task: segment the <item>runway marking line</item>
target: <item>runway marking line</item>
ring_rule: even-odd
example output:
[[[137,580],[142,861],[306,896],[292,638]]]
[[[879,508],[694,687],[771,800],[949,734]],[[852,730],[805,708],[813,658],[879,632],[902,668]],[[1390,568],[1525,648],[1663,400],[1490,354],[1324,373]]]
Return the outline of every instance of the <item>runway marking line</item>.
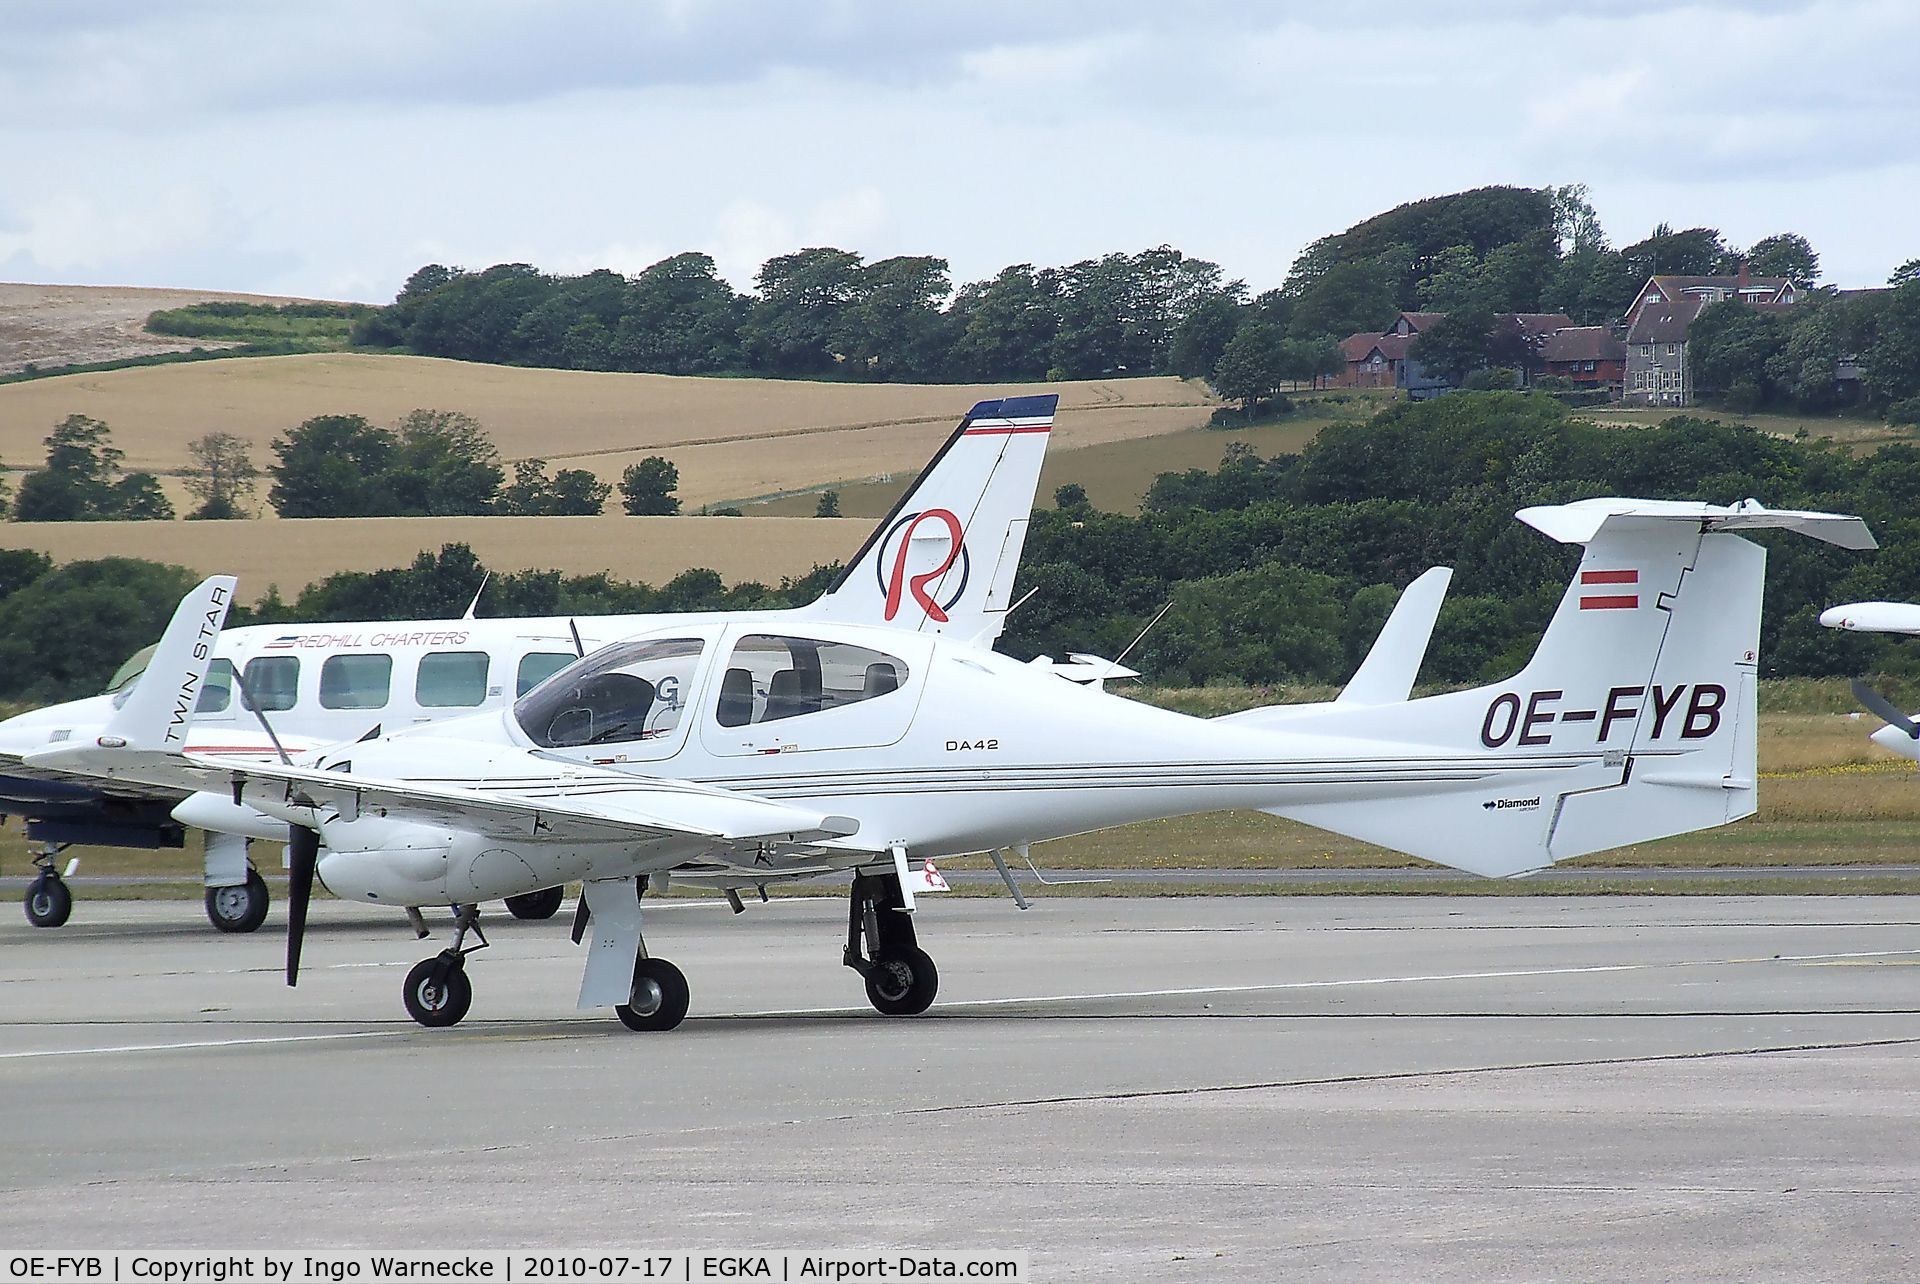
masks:
[[[0,1060],[24,1059],[218,1048],[393,1037],[411,1032],[407,1030],[379,1030],[316,1034],[222,1039],[98,1047],[0,1052]]]
[[[1877,960],[1920,955],[1920,949],[1801,955],[1758,956],[1745,958],[1592,965],[1575,967],[1503,970],[1391,977],[1353,978],[1215,986],[955,1000],[940,1004],[942,1009],[1015,1006],[1028,1004],[1271,992],[1296,990],[1570,975],[1586,975],[1686,967],[1734,966],[1768,962],[1817,963],[1838,960]],[[856,1006],[782,1009],[713,1015],[721,1019],[748,1019],[785,1016],[826,1015],[867,1010]]]
[[[1408,976],[1277,982],[1260,984],[1009,997],[953,1001],[943,1005],[945,1009],[1006,1007],[1047,1003],[1270,992],[1311,989],[1571,975],[1588,975],[1687,967],[1731,966],[1770,962],[1815,964],[1859,960],[1903,960],[1920,955],[1920,949],[1659,962],[1592,965],[1577,967],[1503,970]],[[141,1053],[393,1037],[414,1033],[409,1027],[400,1029],[208,1040],[86,1048],[0,1052],[0,1060]],[[714,1021],[764,1019],[774,1017],[834,1015],[867,1011],[856,1006],[765,1010],[739,1013],[718,1013],[698,1019]]]

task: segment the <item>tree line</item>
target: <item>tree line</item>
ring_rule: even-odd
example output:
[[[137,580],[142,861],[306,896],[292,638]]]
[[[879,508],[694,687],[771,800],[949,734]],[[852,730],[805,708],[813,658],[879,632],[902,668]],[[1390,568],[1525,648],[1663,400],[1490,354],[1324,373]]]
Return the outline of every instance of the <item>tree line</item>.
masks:
[[[1160,475],[1137,517],[1096,511],[1080,486],[1065,485],[1031,523],[1015,597],[1032,596],[1012,614],[1002,648],[1017,656],[1087,650],[1116,655],[1168,604],[1172,606],[1127,659],[1156,684],[1322,684],[1343,682],[1365,652],[1402,587],[1430,565],[1453,565],[1457,573],[1421,677],[1428,682],[1494,681],[1519,669],[1562,595],[1578,555],[1512,520],[1517,508],[1608,494],[1765,503],[1860,513],[1883,544],[1876,555],[1770,536],[1762,662],[1765,677],[1913,671],[1916,662],[1899,640],[1819,628],[1818,610],[1841,600],[1920,597],[1920,446],[1896,444],[1859,459],[1826,443],[1780,440],[1742,428],[1680,415],[1646,431],[1596,427],[1545,395],[1496,391],[1394,405],[1366,422],[1327,426],[1301,452],[1265,458],[1236,446],[1217,468]],[[38,553],[0,552],[0,698],[49,699],[96,691],[126,655],[157,636],[192,573],[121,559],[50,568]],[[494,577],[480,601],[481,615],[760,608],[812,601],[838,571],[832,566],[778,586],[724,584],[712,570],[690,570],[659,589],[606,577],[533,572]],[[288,602],[270,592],[234,622],[457,617],[481,583],[484,567],[459,545],[390,571],[333,575]]]
[[[1840,408],[1846,395],[1834,372],[1845,363],[1857,367],[1860,394],[1868,406],[1897,423],[1920,424],[1920,260],[1902,267],[1890,289],[1836,295],[1818,291],[1788,309],[1760,310],[1729,301],[1704,308],[1689,329],[1688,363],[1695,388],[1737,410],[1788,409],[1820,414]]]
[[[496,446],[475,418],[460,412],[417,409],[387,428],[354,414],[327,414],[308,419],[273,439],[268,502],[281,517],[502,515],[506,516],[599,515],[615,488],[586,470],[563,468],[549,476],[544,459],[515,460],[510,483]],[[10,514],[19,522],[172,519],[176,513],[152,472],[123,470],[124,453],[112,445],[109,425],[87,416],[71,415],[45,437],[46,463],[23,479]],[[253,463],[248,442],[234,434],[216,431],[190,442],[182,483],[199,502],[188,519],[248,518],[262,471]],[[664,457],[650,456],[625,469],[619,485],[624,512],[635,515],[678,514],[678,468]],[[0,478],[0,517],[8,514],[8,494]]]
[[[392,304],[354,322],[355,343],[443,357],[574,369],[925,381],[1039,380],[1158,374],[1212,378],[1222,395],[1251,407],[1282,385],[1338,370],[1337,342],[1350,334],[1387,328],[1401,309],[1485,314],[1563,312],[1584,325],[1618,319],[1649,274],[1733,272],[1742,261],[1753,275],[1782,275],[1807,290],[1819,280],[1819,255],[1803,235],[1782,232],[1739,250],[1714,229],[1657,227],[1643,240],[1615,249],[1581,186],[1538,189],[1491,187],[1411,202],[1313,242],[1297,257],[1280,288],[1255,293],[1216,264],[1165,245],[1135,253],[1112,253],[1057,268],[1018,263],[956,289],[944,257],[900,256],[870,262],[840,247],[812,247],[774,257],[761,266],[750,295],[734,290],[705,253],[680,253],[630,277],[605,269],[576,276],[548,274],[521,262],[474,271],[430,263],[412,274]]]

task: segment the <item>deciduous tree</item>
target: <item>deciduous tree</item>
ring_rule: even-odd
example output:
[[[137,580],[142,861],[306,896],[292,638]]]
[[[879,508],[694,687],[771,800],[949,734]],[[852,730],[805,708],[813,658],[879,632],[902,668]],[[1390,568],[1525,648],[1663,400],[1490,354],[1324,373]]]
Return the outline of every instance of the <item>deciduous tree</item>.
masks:
[[[673,495],[678,483],[678,468],[664,457],[652,456],[628,467],[624,472],[619,487],[623,500],[624,511],[630,515],[672,515],[680,512],[680,500]]]
[[[252,461],[248,443],[237,435],[225,432],[207,433],[189,444],[188,452],[193,462],[184,478],[187,490],[202,502],[190,515],[189,519],[230,519],[252,516],[246,505],[256,488],[259,471]]]

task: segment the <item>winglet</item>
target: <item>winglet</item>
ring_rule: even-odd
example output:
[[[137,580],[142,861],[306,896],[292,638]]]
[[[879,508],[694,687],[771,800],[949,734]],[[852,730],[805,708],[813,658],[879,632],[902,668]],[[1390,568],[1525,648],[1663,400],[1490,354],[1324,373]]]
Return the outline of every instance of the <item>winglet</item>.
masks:
[[[1452,568],[1433,567],[1414,580],[1402,593],[1360,667],[1339,694],[1334,704],[1373,705],[1396,704],[1408,700],[1429,646],[1438,615],[1451,580]]]
[[[233,576],[212,576],[188,593],[181,601],[145,669],[122,704],[110,720],[100,741],[103,746],[178,752],[184,750],[193,713],[213,658],[214,648],[233,598],[236,581]]]

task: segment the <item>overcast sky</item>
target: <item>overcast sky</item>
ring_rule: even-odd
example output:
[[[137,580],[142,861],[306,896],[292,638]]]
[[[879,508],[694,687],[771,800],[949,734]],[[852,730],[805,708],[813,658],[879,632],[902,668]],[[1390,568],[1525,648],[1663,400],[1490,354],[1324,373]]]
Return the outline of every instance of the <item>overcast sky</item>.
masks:
[[[419,264],[525,261],[553,271],[637,270],[680,249],[705,249],[743,289],[765,257],[805,245],[947,256],[960,283],[1018,261],[1047,265],[1168,243],[1262,289],[1279,284],[1305,242],[1405,200],[1492,183],[1586,183],[1615,245],[1641,239],[1656,221],[1717,226],[1740,246],[1784,229],[1809,235],[1834,283],[1872,285],[1920,251],[1920,4],[1910,0],[1729,0],[1683,7],[1646,0],[1493,0],[1390,4],[1097,0],[630,0],[544,4],[483,0],[257,3],[0,0],[0,280],[217,288],[386,301]]]

